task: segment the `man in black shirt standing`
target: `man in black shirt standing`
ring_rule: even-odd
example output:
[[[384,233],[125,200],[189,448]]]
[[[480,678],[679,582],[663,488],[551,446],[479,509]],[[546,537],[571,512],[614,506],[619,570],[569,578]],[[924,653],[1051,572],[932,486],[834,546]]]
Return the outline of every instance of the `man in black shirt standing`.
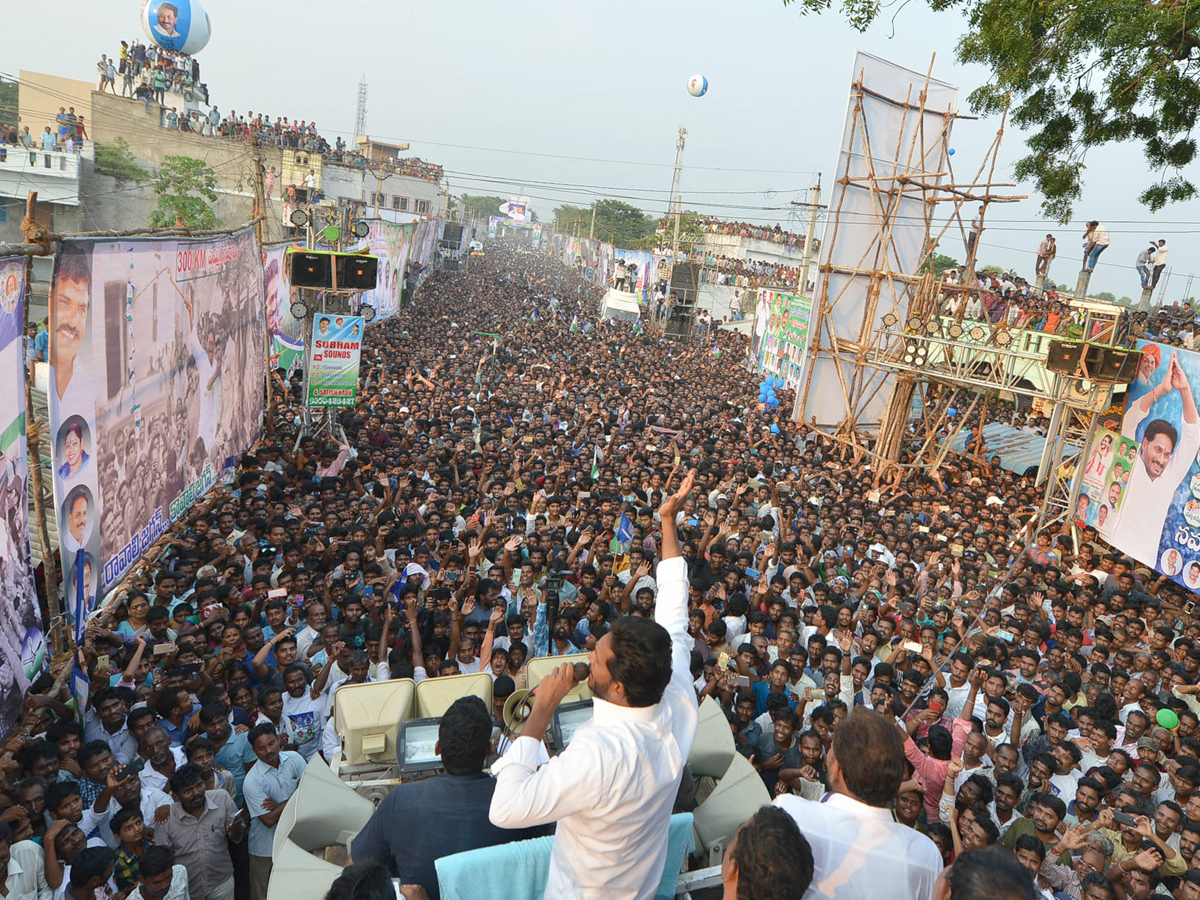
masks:
[[[351,855],[355,863],[373,859],[385,862],[404,883],[423,885],[432,900],[440,900],[434,860],[456,853],[551,834],[553,828],[505,829],[491,825],[488,814],[496,781],[482,770],[491,748],[492,720],[484,702],[476,696],[457,699],[441,719],[437,749],[446,773],[436,777],[400,785],[384,799],[351,845]]]

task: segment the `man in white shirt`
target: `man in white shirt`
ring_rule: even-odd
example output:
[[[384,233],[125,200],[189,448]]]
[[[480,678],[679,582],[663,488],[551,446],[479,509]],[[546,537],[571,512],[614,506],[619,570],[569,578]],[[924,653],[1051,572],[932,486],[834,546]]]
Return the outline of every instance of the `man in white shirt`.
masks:
[[[589,656],[589,685],[595,695],[593,720],[577,730],[567,750],[538,769],[539,737],[545,732],[559,703],[574,685],[573,664],[565,664],[539,684],[524,732],[492,768],[497,780],[488,818],[497,826],[513,829],[558,821],[545,897],[638,900],[653,897],[663,872],[672,807],[698,723],[698,709],[689,667],[693,641],[687,633],[687,572],[674,522],[696,479],[692,469],[676,492],[661,505],[663,560],[658,564],[655,621],[633,616],[618,620]]]
[[[929,898],[943,865],[940,853],[930,838],[893,820],[888,805],[895,797],[906,772],[902,731],[878,713],[857,707],[834,732],[833,742],[826,759],[826,774],[831,791],[820,803],[789,794],[776,799],[774,803],[794,817],[813,849],[814,875],[806,900],[872,900],[883,897]]]
[[[1157,242],[1157,250],[1154,257],[1153,264],[1153,270],[1149,285],[1153,289],[1157,287],[1159,279],[1167,263],[1169,250],[1168,249],[1166,239],[1162,239]]]
[[[1157,567],[1157,551],[1169,507],[1176,491],[1200,449],[1200,419],[1187,377],[1173,352],[1162,382],[1129,406],[1122,422],[1121,431],[1123,437],[1136,441],[1138,428],[1157,400],[1173,391],[1179,391],[1182,405],[1182,424],[1179,432],[1166,419],[1153,419],[1145,428],[1132,474],[1125,490],[1126,496],[1115,525],[1111,530],[1111,543],[1141,562]]]
[[[220,371],[215,363],[216,339],[215,332],[209,327],[206,346],[201,345],[198,330],[199,325],[190,297],[184,295],[184,303],[189,317],[188,344],[194,359],[199,380],[198,391],[198,402],[199,416],[197,426],[197,436],[204,442],[205,450],[211,452],[215,439],[215,404],[220,395],[219,387],[214,388],[220,377]]]
[[[4,874],[4,895],[7,900],[49,900],[52,894],[45,877],[43,852],[41,847],[31,840],[11,844],[11,831],[7,823],[0,823],[0,869]]]
[[[55,268],[54,293],[51,304],[52,312],[49,330],[51,338],[49,350],[51,369],[51,386],[58,399],[58,422],[78,413],[90,420],[94,415],[90,380],[77,357],[85,339],[91,292],[91,261],[87,250],[69,245],[61,251]]]

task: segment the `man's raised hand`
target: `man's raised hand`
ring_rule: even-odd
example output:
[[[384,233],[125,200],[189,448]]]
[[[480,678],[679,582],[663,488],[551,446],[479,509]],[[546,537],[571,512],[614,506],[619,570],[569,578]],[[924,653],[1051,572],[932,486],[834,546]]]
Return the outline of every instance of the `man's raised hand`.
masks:
[[[693,487],[697,470],[693,468],[686,474],[678,490],[664,499],[659,509],[660,520],[664,523],[669,519],[673,524],[676,515],[682,507]]]

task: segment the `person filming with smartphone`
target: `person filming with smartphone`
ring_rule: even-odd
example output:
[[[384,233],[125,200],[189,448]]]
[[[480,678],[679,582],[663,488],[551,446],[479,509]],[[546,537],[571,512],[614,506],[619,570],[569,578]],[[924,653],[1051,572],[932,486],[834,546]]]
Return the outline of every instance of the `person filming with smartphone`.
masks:
[[[518,828],[558,822],[545,895],[549,898],[652,898],[666,859],[670,815],[698,723],[698,708],[689,668],[693,639],[687,634],[687,569],[676,530],[676,518],[693,486],[694,469],[660,507],[663,557],[657,568],[658,591],[653,619],[631,616],[617,620],[589,655],[589,686],[595,695],[593,721],[579,728],[567,749],[539,769],[539,744],[559,704],[576,683],[574,665],[566,662],[538,685],[524,731],[491,769],[498,779],[490,808],[490,821],[499,827]]]

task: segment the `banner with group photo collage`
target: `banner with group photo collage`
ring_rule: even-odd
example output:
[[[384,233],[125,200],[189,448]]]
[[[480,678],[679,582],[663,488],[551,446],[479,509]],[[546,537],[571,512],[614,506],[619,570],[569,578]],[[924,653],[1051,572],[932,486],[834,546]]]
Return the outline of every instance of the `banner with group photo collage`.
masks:
[[[351,407],[356,404],[362,336],[365,323],[363,317],[318,313],[313,319],[313,333],[309,357],[307,403],[311,407]]]
[[[750,352],[759,370],[782,377],[786,385],[793,390],[798,388],[807,350],[812,308],[812,298],[764,288],[758,290],[758,298]]]
[[[1200,445],[1200,418],[1192,390],[1200,390],[1200,354],[1163,344],[1140,340],[1135,347],[1144,353],[1136,380],[1130,384],[1119,429],[1099,429],[1084,459],[1080,495],[1074,514],[1076,522],[1095,526],[1103,538],[1118,550],[1191,590],[1200,592],[1200,463],[1196,460]]]
[[[50,299],[50,426],[53,443],[54,483],[67,604],[78,634],[88,613],[156,539],[218,480],[219,474],[255,441],[261,427],[266,355],[263,263],[250,229],[227,236],[201,239],[79,239],[63,241],[56,256]]]
[[[0,260],[0,378],[10,387],[0,393],[0,596],[0,656],[8,663],[0,669],[0,735],[7,734],[19,717],[25,693],[46,664],[46,649],[29,540],[28,497],[27,491],[28,459],[27,453],[23,323],[26,261],[24,256]]]

